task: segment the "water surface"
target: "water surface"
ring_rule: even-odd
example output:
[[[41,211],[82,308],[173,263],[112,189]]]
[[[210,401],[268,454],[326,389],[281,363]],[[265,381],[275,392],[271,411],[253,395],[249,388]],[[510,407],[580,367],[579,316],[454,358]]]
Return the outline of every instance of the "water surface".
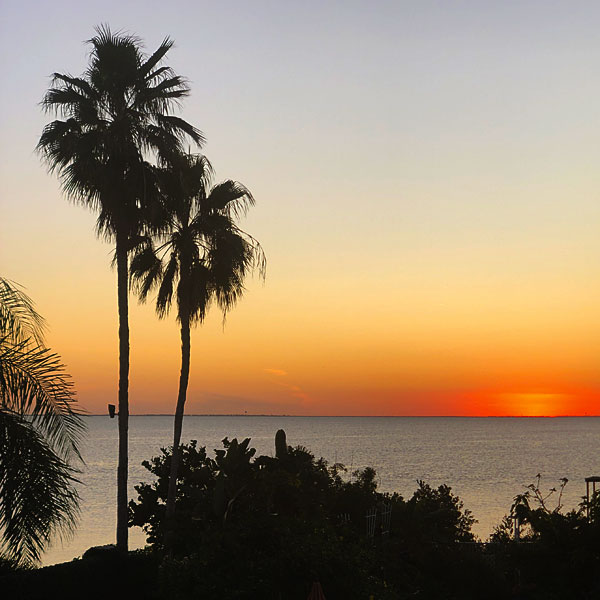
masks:
[[[331,462],[343,462],[350,471],[368,466],[376,468],[380,491],[396,491],[409,498],[421,478],[432,485],[448,484],[479,521],[473,529],[484,540],[509,508],[514,497],[540,473],[543,488],[557,487],[561,476],[569,479],[564,496],[564,506],[575,507],[585,492],[584,477],[600,474],[600,417],[536,418],[388,417],[275,417],[253,416],[185,416],[182,441],[194,439],[209,449],[220,448],[223,437],[251,437],[258,454],[274,455],[274,436],[277,429],[285,429],[289,445],[302,445]],[[82,516],[75,535],[70,541],[56,544],[45,555],[44,564],[66,561],[81,555],[89,546],[111,543],[115,541],[116,505],[117,420],[102,416],[87,416],[88,432],[83,451],[86,465],[81,476]],[[160,447],[170,445],[173,418],[166,416],[131,416],[130,423],[129,497],[136,498],[133,486],[140,481],[149,481],[151,476],[141,465],[142,461],[158,454]],[[133,528],[130,532],[130,548],[143,547],[145,537],[140,529]]]

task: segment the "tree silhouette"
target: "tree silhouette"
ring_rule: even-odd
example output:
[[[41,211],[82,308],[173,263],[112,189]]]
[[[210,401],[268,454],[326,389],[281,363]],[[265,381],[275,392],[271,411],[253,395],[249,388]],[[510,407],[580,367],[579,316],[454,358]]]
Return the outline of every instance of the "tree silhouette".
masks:
[[[189,376],[191,348],[190,331],[192,325],[203,321],[210,305],[214,303],[225,313],[233,307],[244,291],[244,279],[256,267],[264,277],[266,262],[260,243],[240,229],[235,221],[254,204],[254,198],[248,189],[240,183],[229,180],[211,187],[212,169],[206,157],[188,154],[179,156],[163,174],[162,188],[168,201],[165,231],[154,240],[148,237],[138,245],[131,263],[132,280],[143,302],[152,289],[157,289],[156,310],[161,319],[168,314],[174,298],[177,306],[177,319],[180,323],[182,359],[174,426],[173,449],[166,510],[168,527],[174,516],[177,487],[177,476],[180,453],[179,449]]]
[[[187,122],[171,113],[175,104],[190,92],[186,82],[161,63],[174,42],[166,38],[152,55],[146,56],[141,49],[141,41],[134,36],[121,33],[113,34],[108,26],[100,26],[89,42],[91,46],[89,66],[81,77],[56,73],[42,103],[45,109],[63,118],[50,123],[44,128],[38,147],[51,169],[57,171],[64,191],[71,199],[98,212],[97,233],[115,243],[115,260],[117,267],[119,330],[119,452],[117,482],[117,546],[124,552],[127,548],[127,516],[129,341],[128,304],[128,257],[137,236],[154,226],[160,213],[157,184],[157,168],[179,152],[187,139],[201,145],[203,139],[201,133]]]

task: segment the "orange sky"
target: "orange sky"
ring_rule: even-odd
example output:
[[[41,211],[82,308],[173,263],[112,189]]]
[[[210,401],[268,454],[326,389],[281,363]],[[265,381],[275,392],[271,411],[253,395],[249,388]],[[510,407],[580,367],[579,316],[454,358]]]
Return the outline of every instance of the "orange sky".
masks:
[[[526,283],[516,292],[489,289],[468,295],[461,294],[468,281],[452,287],[442,296],[437,274],[430,275],[426,294],[415,285],[395,288],[378,273],[365,271],[346,277],[297,279],[279,270],[275,259],[265,284],[251,281],[245,299],[229,316],[224,328],[219,313],[212,313],[205,324],[192,333],[192,372],[187,408],[188,413],[458,415],[543,415],[600,414],[596,364],[598,334],[588,325],[596,308],[572,293],[546,286],[546,301],[540,301]],[[63,293],[52,277],[39,275],[36,299],[51,323],[50,343],[61,351],[76,380],[81,401],[91,412],[102,412],[116,394],[117,360],[115,275],[108,268],[108,247],[90,237],[76,273],[81,293]],[[131,301],[131,405],[133,413],[170,412],[175,401],[179,364],[179,338],[175,320],[157,321],[151,306],[140,306]],[[410,277],[422,280],[423,274],[415,271]],[[97,260],[93,269],[81,268]]]
[[[192,335],[192,371],[187,409],[191,413],[458,415],[543,415],[600,414],[597,356],[600,349],[593,284],[579,280],[564,289],[561,276],[545,277],[538,272],[511,288],[507,284],[516,267],[509,262],[501,273],[490,276],[483,273],[488,257],[474,254],[465,273],[464,255],[455,261],[446,256],[440,265],[407,262],[397,272],[381,273],[377,267],[337,272],[315,260],[313,273],[296,274],[268,243],[265,247],[271,259],[266,284],[251,280],[246,296],[224,324],[216,311]],[[92,412],[103,412],[107,402],[115,402],[117,374],[117,335],[115,273],[109,269],[110,247],[93,238],[93,217],[63,201],[56,192],[52,204],[55,216],[77,214],[82,226],[68,238],[41,232],[54,251],[34,257],[16,254],[9,276],[24,283],[50,324],[49,343],[61,353],[75,379],[81,403]],[[170,412],[175,401],[180,356],[177,324],[172,318],[159,322],[150,306],[139,306],[131,299],[131,408],[133,413]]]
[[[600,415],[600,163],[596,27],[587,13],[540,3],[482,3],[466,10],[427,3],[382,3],[379,11],[366,11],[353,2],[340,11],[326,2],[316,12],[300,4],[238,5],[235,14],[223,6],[193,7],[185,23],[171,9],[108,1],[99,9],[72,3],[42,6],[34,23],[19,2],[5,3],[0,55],[14,57],[14,48],[27,38],[26,54],[4,66],[5,88],[20,92],[0,96],[0,274],[24,285],[51,326],[48,339],[72,372],[82,404],[93,413],[116,401],[117,373],[116,275],[109,267],[112,248],[94,237],[94,215],[67,202],[33,151],[47,118],[38,106],[53,71],[81,73],[86,65],[85,40],[99,21],[136,31],[152,50],[168,34],[177,41],[168,63],[191,80],[192,96],[184,103],[183,116],[206,132],[206,150],[219,179],[236,178],[248,186],[258,202],[242,226],[262,242],[269,261],[266,284],[250,280],[246,296],[228,318],[225,329],[217,312],[192,334],[192,370],[187,408],[190,413],[457,415]],[[159,323],[150,307],[131,302],[131,412],[173,412],[179,367],[179,338],[174,318]],[[211,22],[201,37],[186,23]],[[225,25],[231,34],[225,47],[220,33]],[[66,35],[63,16],[70,18]]]

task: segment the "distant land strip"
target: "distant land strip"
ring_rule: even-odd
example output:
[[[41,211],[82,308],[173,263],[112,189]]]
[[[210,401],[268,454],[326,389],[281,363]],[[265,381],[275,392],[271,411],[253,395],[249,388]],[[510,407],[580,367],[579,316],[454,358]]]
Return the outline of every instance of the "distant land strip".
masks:
[[[185,416],[194,417],[270,417],[279,418],[281,417],[292,418],[396,418],[463,418],[482,419],[480,418],[499,419],[538,419],[542,418],[546,419],[565,418],[598,418],[600,415],[593,414],[573,415],[384,415],[313,415],[273,414],[243,413],[225,413],[221,414],[213,413],[186,413]],[[174,414],[166,413],[130,413],[130,417],[136,416],[151,417],[174,417]],[[104,417],[108,416],[108,413],[88,413],[83,416]]]

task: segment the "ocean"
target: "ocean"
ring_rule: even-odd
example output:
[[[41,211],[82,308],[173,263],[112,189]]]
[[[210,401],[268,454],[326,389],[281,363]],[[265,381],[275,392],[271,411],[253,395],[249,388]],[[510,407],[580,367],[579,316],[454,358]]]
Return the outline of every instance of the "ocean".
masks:
[[[397,492],[408,499],[417,487],[417,480],[423,480],[432,485],[449,484],[478,521],[473,530],[482,540],[486,539],[509,509],[515,495],[522,492],[541,473],[541,489],[557,488],[561,477],[569,478],[563,497],[565,509],[576,507],[585,493],[584,477],[600,474],[600,417],[516,418],[416,417],[300,417],[278,416],[185,416],[182,441],[193,439],[210,450],[222,447],[221,440],[225,437],[242,439],[248,437],[258,454],[274,455],[274,433],[281,428],[286,431],[288,444],[305,446],[318,457],[345,464],[349,472],[368,466],[375,468],[380,491]],[[88,429],[82,451],[85,463],[80,475],[81,517],[73,537],[57,542],[43,556],[44,565],[67,561],[82,554],[90,546],[114,543],[116,519],[117,420],[104,416],[86,416]],[[171,444],[173,420],[172,416],[131,416],[130,423],[129,498],[137,498],[134,485],[151,479],[151,475],[140,463],[158,454],[161,447]],[[143,547],[146,539],[140,528],[131,528],[130,549]]]

